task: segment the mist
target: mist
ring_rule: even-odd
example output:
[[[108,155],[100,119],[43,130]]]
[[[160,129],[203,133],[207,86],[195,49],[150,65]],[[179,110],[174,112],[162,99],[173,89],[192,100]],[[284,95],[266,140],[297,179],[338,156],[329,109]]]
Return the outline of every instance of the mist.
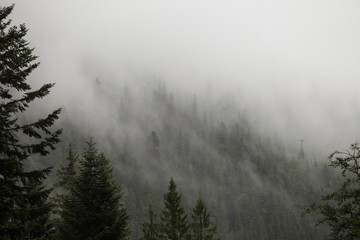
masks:
[[[219,235],[225,239],[234,239],[241,236],[251,239],[267,239],[280,233],[289,236],[296,232],[299,239],[321,239],[326,230],[314,231],[311,220],[299,217],[302,209],[338,184],[337,173],[327,169],[327,157],[332,151],[345,149],[353,142],[360,141],[359,79],[360,75],[360,32],[358,28],[360,3],[356,1],[304,1],[266,0],[244,1],[225,0],[173,1],[110,0],[17,1],[11,18],[15,26],[24,23],[29,30],[26,37],[41,63],[28,79],[34,89],[48,82],[57,83],[45,100],[36,101],[25,118],[37,119],[57,107],[62,107],[63,111],[58,123],[64,130],[62,141],[48,161],[38,161],[39,166],[59,166],[66,157],[66,144],[73,143],[78,152],[84,148],[86,139],[93,136],[101,150],[111,159],[116,179],[124,190],[124,198],[132,218],[133,239],[139,238],[142,209],[149,197],[158,201],[170,177],[174,177],[181,191],[187,196],[183,201],[189,210],[199,194],[205,196],[219,226]],[[54,170],[48,181],[52,184],[56,177]],[[306,154],[301,156],[300,140]],[[3,5],[11,5],[12,1],[4,0]]]
[[[310,152],[327,154],[358,140],[360,114],[357,104],[360,99],[358,92],[360,42],[360,32],[356,26],[360,19],[358,12],[360,5],[357,1],[277,1],[273,2],[261,1],[94,1],[17,1],[13,17],[14,23],[25,23],[29,29],[28,39],[40,57],[41,66],[31,78],[39,82],[57,82],[50,99],[56,104],[60,104],[69,108],[80,107],[86,109],[91,93],[89,82],[98,78],[112,82],[126,81],[130,84],[146,76],[154,76],[163,79],[169,88],[183,89],[189,93],[206,96],[209,84],[216,95],[229,92],[251,113],[261,129],[280,135],[284,140],[298,146],[300,139],[305,139],[305,145]],[[80,103],[73,106],[74,101]]]
[[[342,149],[350,143],[358,140],[360,114],[357,105],[360,99],[358,92],[360,41],[360,32],[357,27],[359,20],[358,11],[360,4],[356,1],[339,2],[335,1],[278,1],[274,2],[262,1],[123,1],[18,1],[16,5],[13,19],[14,23],[25,23],[29,29],[28,38],[43,64],[32,76],[39,85],[43,82],[57,82],[50,100],[71,109],[80,106],[84,109],[91,98],[91,90],[88,85],[97,78],[112,82],[126,81],[130,84],[146,76],[154,76],[163,79],[169,88],[186,90],[189,94],[207,94],[208,86],[218,94],[229,92],[251,113],[261,129],[278,134],[286,141],[298,147],[300,139],[305,139],[306,150],[318,154],[327,154],[336,149]],[[80,104],[73,106],[74,101]]]

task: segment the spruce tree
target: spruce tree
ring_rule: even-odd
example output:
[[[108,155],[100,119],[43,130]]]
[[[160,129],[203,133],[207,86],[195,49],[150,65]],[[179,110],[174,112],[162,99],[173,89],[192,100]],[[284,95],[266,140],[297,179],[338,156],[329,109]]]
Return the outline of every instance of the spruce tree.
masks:
[[[22,201],[17,202],[19,208],[21,209],[22,221],[19,225],[23,227],[23,233],[18,233],[12,236],[10,239],[51,239],[52,235],[54,232],[54,227],[52,221],[50,221],[51,212],[54,206],[53,202],[48,200],[49,195],[53,189],[45,189],[42,182],[44,178],[32,177],[27,178],[26,183],[22,182],[23,184],[23,193],[25,196]],[[31,174],[44,174],[48,175],[50,172],[50,168],[38,171],[32,171]]]
[[[68,163],[67,162],[67,166],[60,165],[60,167],[57,171],[57,180],[54,186],[55,186],[55,196],[53,199],[54,205],[56,206],[53,212],[56,216],[59,212],[61,207],[62,198],[69,192],[72,180],[76,175],[76,165],[79,159],[79,154],[75,151],[74,150],[71,144],[68,145],[67,154],[68,154],[66,159]],[[54,220],[55,224],[58,224],[59,219],[55,217]]]
[[[162,230],[164,239],[173,240],[181,240],[186,238],[188,234],[188,230],[189,226],[188,225],[187,216],[184,209],[181,205],[181,194],[178,193],[176,189],[176,185],[172,177],[168,188],[168,192],[164,194],[164,204],[165,206],[162,212],[163,216],[161,216]]]
[[[210,214],[208,213],[205,201],[200,197],[199,197],[197,201],[196,206],[193,208],[191,216],[192,218],[192,222],[190,226],[191,238],[193,240],[216,240],[217,238],[215,237],[216,233],[216,227],[211,227],[210,218]]]
[[[24,162],[31,155],[39,154],[43,156],[48,154],[50,150],[55,149],[54,145],[59,142],[60,130],[52,131],[51,128],[60,113],[60,109],[55,110],[43,119],[27,123],[19,120],[28,109],[31,102],[44,97],[48,94],[50,89],[54,84],[46,84],[36,90],[32,90],[30,85],[26,81],[30,73],[38,67],[39,63],[34,62],[37,57],[33,55],[33,50],[24,38],[27,32],[25,25],[11,26],[11,22],[8,18],[13,9],[14,5],[7,7],[0,7],[0,134],[0,239],[45,239],[49,237],[53,228],[50,223],[49,218],[52,206],[47,200],[51,190],[43,188],[43,182],[50,172],[50,168],[29,171],[24,169]]]
[[[59,234],[59,239],[70,240],[83,240],[87,239],[98,240],[117,240],[124,239],[129,235],[128,220],[128,215],[126,209],[120,200],[122,196],[120,189],[114,181],[113,170],[107,158],[103,153],[98,154],[94,143],[91,139],[87,144],[88,146],[79,162],[78,174],[72,179],[69,189],[69,193],[62,198],[59,226],[58,228]]]
[[[142,225],[143,237],[142,236],[141,240],[159,240],[161,235],[160,229],[160,225],[154,221],[156,221],[156,215],[153,211],[152,205],[150,203],[148,210],[148,218],[149,216],[148,222],[144,222]]]
[[[65,191],[69,189],[72,178],[76,175],[76,163],[77,163],[79,159],[79,155],[74,150],[71,144],[68,145],[67,154],[68,154],[66,159],[68,163],[68,165],[66,166],[60,165],[60,167],[57,171],[57,181],[55,185],[55,186],[60,188]]]

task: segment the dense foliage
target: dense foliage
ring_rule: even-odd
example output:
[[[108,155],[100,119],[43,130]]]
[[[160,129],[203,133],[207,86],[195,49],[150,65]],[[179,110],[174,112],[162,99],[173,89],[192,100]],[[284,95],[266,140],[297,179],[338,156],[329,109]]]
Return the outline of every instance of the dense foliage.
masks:
[[[210,215],[207,209],[207,207],[205,201],[200,196],[196,203],[196,206],[193,208],[191,216],[192,217],[192,221],[190,226],[190,230],[191,234],[193,240],[215,240],[216,238],[216,227],[212,227],[211,224]]]
[[[323,203],[313,204],[307,211],[307,213],[313,212],[318,214],[321,216],[317,224],[327,223],[331,228],[331,239],[335,240],[343,240],[360,239],[360,148],[358,144],[352,144],[349,151],[345,152],[334,152],[330,157],[330,166],[341,169],[343,177],[346,179],[338,190],[322,196]]]
[[[58,225],[59,231],[59,239],[74,239],[80,240],[84,239],[109,240],[119,240],[124,239],[129,235],[128,220],[128,215],[126,209],[120,201],[122,194],[118,186],[114,181],[111,167],[109,161],[103,153],[98,154],[94,143],[91,139],[87,144],[88,146],[82,155],[82,157],[79,161],[78,174],[74,176],[69,185],[69,193],[61,198],[60,211],[60,220]]]
[[[182,206],[181,201],[181,194],[178,193],[176,189],[176,185],[173,179],[171,178],[168,189],[168,192],[164,194],[164,204],[165,206],[162,212],[161,220],[162,222],[162,230],[164,235],[163,238],[170,240],[180,240],[185,239],[186,235],[187,235],[189,226],[185,210]]]
[[[67,165],[63,166],[64,165],[60,165],[59,169],[57,171],[57,181],[55,185],[55,186],[59,188],[63,191],[68,191],[71,185],[71,183],[73,179],[76,175],[76,165],[79,160],[79,156],[77,152],[75,152],[71,144],[69,144],[67,151],[67,156],[66,161],[67,159]]]
[[[160,224],[156,222],[156,213],[154,213],[153,208],[151,204],[149,204],[148,212],[148,221],[144,221],[142,224],[142,229],[143,235],[141,238],[141,240],[156,240],[161,238],[162,229]]]
[[[48,239],[54,229],[49,221],[52,205],[47,200],[51,190],[44,188],[43,182],[50,172],[50,168],[29,171],[24,169],[24,162],[32,155],[47,155],[50,149],[54,150],[54,145],[59,142],[59,136],[62,130],[50,131],[51,127],[60,114],[60,109],[54,111],[44,118],[33,122],[25,123],[19,120],[22,114],[28,110],[30,103],[47,95],[53,84],[46,84],[36,90],[31,90],[31,86],[27,82],[27,78],[32,71],[38,67],[39,63],[34,62],[37,57],[33,55],[33,50],[24,38],[27,32],[25,25],[11,26],[11,20],[7,19],[13,9],[13,5],[9,7],[0,7],[0,128],[0,239]]]

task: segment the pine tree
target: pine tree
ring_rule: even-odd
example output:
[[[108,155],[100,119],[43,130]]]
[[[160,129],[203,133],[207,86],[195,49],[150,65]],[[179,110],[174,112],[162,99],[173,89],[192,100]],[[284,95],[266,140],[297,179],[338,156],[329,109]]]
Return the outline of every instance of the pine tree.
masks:
[[[69,192],[72,180],[76,175],[76,163],[77,163],[79,159],[79,155],[74,150],[71,144],[68,145],[67,154],[68,154],[66,160],[68,161],[68,165],[66,166],[60,165],[60,167],[57,171],[57,180],[54,186],[55,186],[55,197],[53,197],[53,201],[55,206],[54,213],[56,215],[58,214],[61,208],[62,197],[63,198]],[[58,224],[59,219],[55,217],[54,220],[55,225]]]
[[[59,239],[73,240],[91,239],[98,240],[115,240],[124,239],[129,235],[128,220],[128,215],[126,209],[120,200],[122,196],[120,189],[114,181],[114,177],[112,171],[109,161],[103,153],[98,154],[94,143],[91,139],[87,144],[88,146],[79,162],[78,175],[72,180],[69,190],[69,194],[62,198],[59,227]]]
[[[210,218],[210,214],[208,213],[205,201],[200,197],[199,197],[197,201],[196,205],[193,209],[191,214],[192,220],[190,227],[191,236],[192,240],[213,240],[218,239],[215,237],[216,233],[216,227],[211,227]]]
[[[74,150],[71,144],[69,144],[68,147],[67,152],[68,154],[66,160],[68,161],[68,165],[66,166],[60,165],[60,167],[57,171],[57,182],[55,186],[63,189],[64,190],[69,190],[71,180],[76,174],[76,163],[77,163],[79,159],[79,155]]]
[[[178,240],[185,239],[188,234],[188,230],[189,226],[188,225],[187,216],[184,209],[181,205],[181,194],[178,193],[176,189],[176,185],[172,177],[168,188],[169,191],[164,195],[164,204],[165,206],[162,212],[163,216],[161,216],[162,229],[164,239],[173,240]]]
[[[160,226],[159,224],[155,222],[156,218],[156,214],[153,211],[152,205],[150,203],[148,211],[148,215],[149,219],[148,222],[144,222],[142,225],[143,237],[142,236],[141,240],[159,240],[161,235],[160,234]]]
[[[8,18],[13,9],[14,5],[7,7],[0,7],[0,125],[0,239],[41,239],[49,237],[53,228],[50,223],[49,218],[52,205],[46,201],[51,190],[43,188],[43,181],[50,172],[50,168],[39,170],[27,171],[24,167],[24,161],[32,154],[48,155],[49,151],[55,149],[54,145],[59,142],[60,130],[53,131],[49,129],[54,123],[60,113],[60,109],[55,110],[46,117],[30,123],[25,123],[18,120],[26,111],[34,100],[45,97],[54,84],[45,84],[40,89],[32,90],[30,85],[26,81],[30,73],[38,67],[39,63],[34,63],[37,57],[33,55],[33,50],[24,38],[27,32],[25,25],[11,26],[11,22]]]
[[[25,196],[25,201],[18,201],[19,206],[22,210],[22,215],[25,216],[22,220],[24,234],[19,235],[13,239],[51,239],[52,234],[54,233],[54,229],[53,224],[50,220],[51,212],[54,206],[53,202],[47,200],[52,189],[45,189],[42,182],[44,178],[33,177],[26,178],[28,179],[23,182],[23,193],[26,197]],[[48,175],[50,172],[50,168],[39,171],[33,171],[30,173],[34,175],[39,174],[41,175],[44,174]]]

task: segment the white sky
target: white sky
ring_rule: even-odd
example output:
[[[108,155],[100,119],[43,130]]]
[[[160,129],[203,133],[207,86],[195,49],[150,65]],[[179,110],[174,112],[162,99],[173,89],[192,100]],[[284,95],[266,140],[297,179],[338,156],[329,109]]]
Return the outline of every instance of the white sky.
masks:
[[[189,86],[194,89],[209,82],[222,89],[231,89],[240,95],[249,107],[275,132],[283,132],[286,141],[298,142],[300,138],[305,139],[305,146],[311,150],[318,148],[328,151],[344,149],[351,143],[360,139],[360,89],[360,1],[356,0],[276,0],[272,1],[262,0],[115,0],[83,0],[69,1],[38,0],[26,1],[17,1],[12,18],[16,24],[25,22],[29,29],[28,38],[42,62],[34,76],[47,82],[57,82],[57,92],[66,93],[68,98],[77,94],[76,88],[69,91],[69,86],[84,86],[84,64],[90,64],[90,71],[109,72],[115,74],[119,67],[130,66],[138,71],[151,72],[176,85]],[[3,5],[9,5],[13,1],[3,0]]]

